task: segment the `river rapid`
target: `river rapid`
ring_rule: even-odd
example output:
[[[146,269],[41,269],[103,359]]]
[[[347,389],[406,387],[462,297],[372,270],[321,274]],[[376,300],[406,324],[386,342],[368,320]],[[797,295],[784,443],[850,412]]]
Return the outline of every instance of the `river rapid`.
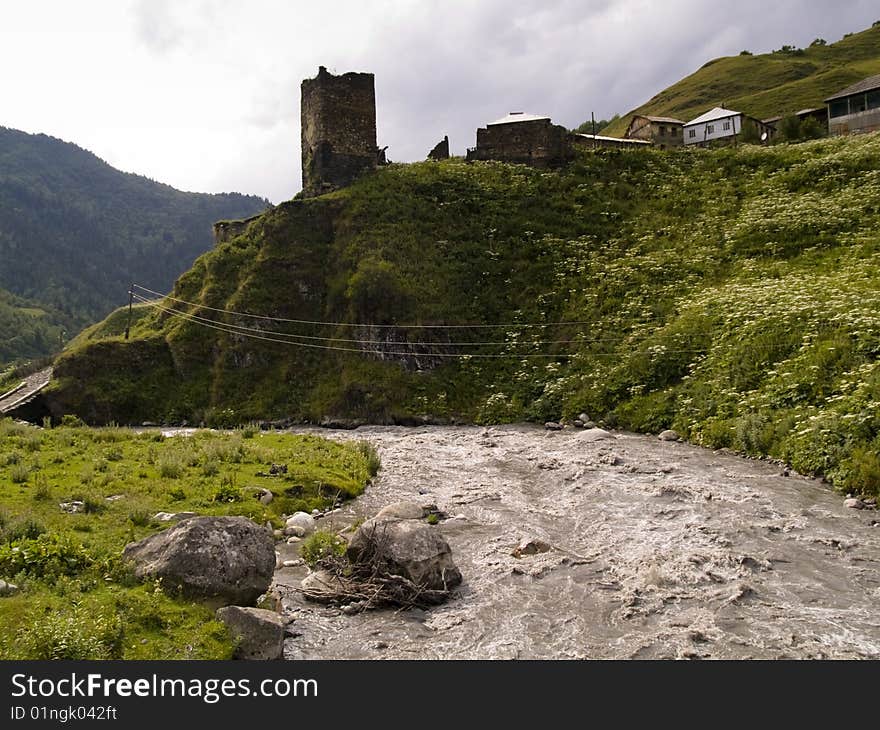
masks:
[[[844,508],[843,497],[818,481],[783,473],[781,466],[640,435],[570,430],[555,432],[519,425],[498,427],[364,427],[353,432],[321,432],[329,438],[370,440],[379,450],[383,469],[364,495],[324,520],[339,528],[401,499],[435,504],[451,517],[440,524],[465,581],[452,601],[430,610],[375,610],[354,615],[305,601],[296,591],[305,567],[279,569],[275,581],[291,624],[284,652],[287,659],[459,658],[464,659],[880,658],[880,514]],[[517,558],[510,554],[521,540],[535,537],[552,545],[550,552]]]

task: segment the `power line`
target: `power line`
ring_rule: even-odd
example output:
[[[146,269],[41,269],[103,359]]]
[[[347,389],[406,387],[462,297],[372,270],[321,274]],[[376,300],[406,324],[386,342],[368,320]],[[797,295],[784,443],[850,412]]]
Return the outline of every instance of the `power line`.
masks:
[[[133,287],[158,297],[190,306],[221,313],[279,322],[313,325],[318,326],[352,327],[367,326],[377,328],[412,329],[482,329],[507,328],[529,328],[574,325],[590,325],[591,321],[565,321],[546,323],[515,323],[450,325],[446,324],[399,324],[390,325],[372,324],[368,325],[356,323],[308,320],[284,318],[261,315],[217,308],[180,299],[151,290],[134,283]]]
[[[519,343],[507,340],[501,341],[438,342],[434,341],[405,341],[398,344],[421,346],[430,346],[439,345],[459,347],[494,346],[501,346],[514,344],[533,345],[555,345],[578,344],[584,341],[580,339],[574,340],[549,340],[531,341]],[[272,335],[282,337],[315,341],[369,344],[385,345],[395,343],[382,340],[372,340],[308,335],[271,331]],[[216,324],[244,332],[255,332],[261,334],[266,334],[267,330],[229,323],[222,322],[197,315],[172,307],[165,307],[168,311],[189,316],[197,320],[208,323]],[[135,293],[133,296],[135,300],[147,304],[154,304],[157,300],[148,299]]]
[[[239,331],[228,325],[163,306],[154,300],[147,300],[141,297],[142,302],[173,317],[229,334],[270,342],[314,349],[363,354],[378,354],[393,356],[433,358],[490,358],[494,359],[507,358],[521,359],[536,358],[554,359],[574,357],[577,353],[560,353],[556,354],[542,353],[468,353],[383,351],[372,353],[361,348],[352,348],[301,342],[255,334],[256,330]],[[706,354],[706,349],[664,349],[659,354]],[[620,353],[589,353],[589,357],[620,357]],[[528,345],[533,343],[498,343],[506,345]],[[408,343],[388,343],[380,342],[384,344],[404,345]]]
[[[199,325],[230,334],[271,342],[306,348],[364,354],[379,354],[393,356],[433,358],[431,357],[448,358],[548,358],[571,357],[570,353],[554,355],[541,353],[510,354],[486,353],[475,354],[430,352],[415,352],[381,351],[381,353],[371,353],[360,348],[350,348],[293,341],[263,336],[247,332],[241,332],[231,329],[224,325],[201,320],[195,316],[165,307],[156,303],[149,303],[155,308],[168,314],[173,317],[187,320]]]
[[[518,325],[501,324],[491,325],[381,325],[377,324],[321,322],[273,317],[211,307],[160,294],[136,285],[140,289],[161,298],[159,300],[147,298],[135,293],[133,296],[139,301],[146,304],[152,304],[158,301],[169,300],[199,309],[243,317],[248,317],[278,322],[302,324],[372,328],[413,329],[451,329],[521,327],[547,327],[569,325],[591,325],[596,323],[589,321],[570,321],[545,324],[529,323]],[[579,344],[606,343],[621,344],[622,337],[582,337],[572,340],[533,341],[525,344]],[[299,339],[356,343],[387,344],[380,340],[368,340],[274,332],[271,334]],[[481,341],[479,342],[457,342],[439,343],[454,346],[482,346],[516,344],[508,341]],[[715,336],[713,332],[700,332],[686,335],[652,333],[651,338],[665,338],[672,339],[697,336]],[[188,313],[172,307],[165,307],[171,311],[186,315],[215,324],[215,320]],[[226,323],[218,323],[228,327],[262,333],[266,330]],[[415,345],[433,345],[438,343],[432,342],[406,342]]]

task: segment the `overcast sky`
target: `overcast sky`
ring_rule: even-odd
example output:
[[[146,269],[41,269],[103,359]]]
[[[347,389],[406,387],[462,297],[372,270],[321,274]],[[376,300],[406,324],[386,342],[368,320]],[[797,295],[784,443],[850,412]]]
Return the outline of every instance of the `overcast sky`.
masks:
[[[804,46],[818,36],[833,42],[880,19],[877,0],[493,0],[327,0],[309,3],[287,0],[0,0],[0,125],[59,137],[85,147],[119,169],[139,173],[184,190],[257,193],[279,203],[300,190],[299,83],[323,65],[337,72],[370,71],[376,74],[379,141],[393,161],[419,160],[446,133],[456,154],[475,144],[475,128],[514,109],[551,115],[554,121],[573,128],[595,112],[598,118],[628,111],[716,56],[737,54],[742,48],[764,53],[785,44]]]

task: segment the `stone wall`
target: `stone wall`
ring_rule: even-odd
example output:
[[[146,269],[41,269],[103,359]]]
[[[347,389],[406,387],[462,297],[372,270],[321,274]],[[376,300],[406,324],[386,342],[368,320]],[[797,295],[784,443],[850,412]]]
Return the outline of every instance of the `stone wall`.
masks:
[[[351,184],[364,171],[374,169],[377,163],[376,110],[373,74],[351,72],[336,77],[321,66],[316,78],[303,80],[301,87],[302,156],[303,190],[307,196],[313,196]]]
[[[262,214],[243,220],[221,221],[213,224],[213,232],[215,245],[228,241],[244,233],[252,221],[253,222],[263,215]]]
[[[559,125],[553,125],[549,119],[534,120],[493,125],[477,129],[477,147],[468,151],[467,160],[494,160],[528,164],[540,167],[547,167],[564,163],[572,157],[572,150],[566,129]]]

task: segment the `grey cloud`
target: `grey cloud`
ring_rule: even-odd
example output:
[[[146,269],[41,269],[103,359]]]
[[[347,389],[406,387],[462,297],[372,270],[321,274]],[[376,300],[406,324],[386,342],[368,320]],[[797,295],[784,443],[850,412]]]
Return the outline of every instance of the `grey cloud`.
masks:
[[[168,0],[137,0],[133,8],[133,20],[136,37],[150,50],[158,52],[165,52],[180,45],[184,37],[183,27],[172,16],[172,2]]]

